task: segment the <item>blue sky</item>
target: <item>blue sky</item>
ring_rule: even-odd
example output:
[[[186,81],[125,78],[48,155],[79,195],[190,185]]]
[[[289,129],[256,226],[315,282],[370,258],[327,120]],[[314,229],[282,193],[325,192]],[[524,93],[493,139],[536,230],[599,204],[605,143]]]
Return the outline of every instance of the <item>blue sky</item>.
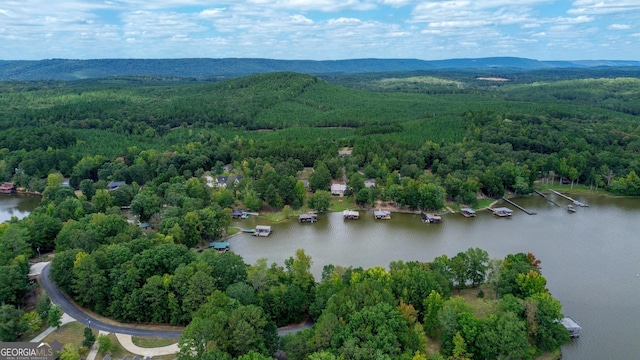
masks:
[[[317,0],[236,0],[218,1],[196,0],[1,0],[0,5],[0,60],[34,60],[52,58],[86,59],[107,58],[190,58],[194,57],[223,58],[227,57],[325,60],[363,58],[413,58],[426,60],[502,56],[524,57],[542,60],[576,60],[601,59],[640,60],[640,0]]]

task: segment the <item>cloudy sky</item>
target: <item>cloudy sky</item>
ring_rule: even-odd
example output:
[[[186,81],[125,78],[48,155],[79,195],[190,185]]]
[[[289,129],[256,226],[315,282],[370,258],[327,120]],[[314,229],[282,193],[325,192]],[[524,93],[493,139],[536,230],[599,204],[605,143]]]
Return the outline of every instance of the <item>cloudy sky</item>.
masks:
[[[261,58],[322,60],[364,58],[414,58],[427,60],[471,57],[514,56],[545,60],[615,59],[640,61],[640,0],[221,0],[0,0],[0,60],[63,58],[79,59],[120,58],[257,57]]]

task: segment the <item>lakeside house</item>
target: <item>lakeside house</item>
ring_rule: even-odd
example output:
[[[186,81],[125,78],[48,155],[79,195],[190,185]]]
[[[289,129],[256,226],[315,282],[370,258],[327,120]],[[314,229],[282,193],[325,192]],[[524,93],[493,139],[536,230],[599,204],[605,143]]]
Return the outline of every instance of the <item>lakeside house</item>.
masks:
[[[124,181],[111,181],[107,186],[108,191],[113,191],[118,190],[119,187],[126,185],[126,182]]]
[[[331,185],[331,195],[342,196],[343,196],[347,188],[347,186],[343,184],[337,184],[335,183]]]
[[[150,223],[146,222],[140,222],[138,225],[141,230],[143,231],[147,231],[151,229],[151,227]]]
[[[365,188],[375,188],[376,186],[376,180],[373,178],[372,178],[365,180],[364,183]]]
[[[352,149],[350,148],[344,148],[340,150],[339,149],[338,154],[339,158],[343,158],[346,156],[351,156],[352,154]]]
[[[235,185],[237,185],[243,178],[243,176],[230,175],[228,176],[219,176],[214,179],[214,183],[213,186],[216,187],[221,187],[226,188],[226,186],[230,184]]]

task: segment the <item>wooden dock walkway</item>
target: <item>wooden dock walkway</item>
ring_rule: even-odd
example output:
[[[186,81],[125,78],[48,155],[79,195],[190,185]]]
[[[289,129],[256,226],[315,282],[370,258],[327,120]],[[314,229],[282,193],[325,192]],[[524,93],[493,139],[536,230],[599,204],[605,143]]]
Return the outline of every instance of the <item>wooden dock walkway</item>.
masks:
[[[557,203],[543,193],[537,190],[534,190],[534,192],[547,200],[553,204],[557,206],[561,206],[561,205]]]
[[[512,205],[522,211],[529,215],[535,215],[538,213],[530,211],[524,208],[510,200],[504,197],[502,199],[506,202]]]
[[[583,207],[587,207],[590,205],[581,202],[570,197],[566,195],[552,189],[548,189],[555,194],[564,198],[570,201],[575,205]]]

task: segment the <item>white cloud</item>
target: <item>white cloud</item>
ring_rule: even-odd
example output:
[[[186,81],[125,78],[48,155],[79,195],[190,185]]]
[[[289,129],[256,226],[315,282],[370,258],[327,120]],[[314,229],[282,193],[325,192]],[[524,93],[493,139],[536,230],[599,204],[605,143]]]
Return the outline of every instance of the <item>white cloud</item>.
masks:
[[[594,17],[581,15],[583,16],[581,16],[570,18],[563,17],[552,20],[558,22],[558,23],[575,24],[585,23],[594,21]]]
[[[316,59],[366,57],[398,57],[433,58],[487,56],[506,54],[538,58],[544,54],[566,54],[568,49],[596,49],[595,44],[634,27],[640,20],[640,0],[574,0],[568,12],[549,15],[549,8],[567,9],[556,0],[215,0],[0,0],[0,55],[9,58],[41,58],[58,57],[81,58],[110,57],[238,57],[309,58]],[[624,45],[624,53],[640,57],[634,46]],[[604,54],[617,54],[614,42],[609,41],[611,50]],[[552,42],[550,48],[556,52],[546,49],[547,40]],[[637,39],[639,35],[630,35],[629,40]]]
[[[227,15],[226,8],[210,8],[212,9],[207,9],[200,12],[199,16],[203,18],[218,18]]]
[[[362,11],[374,9],[376,6],[375,2],[364,0],[281,0],[277,1],[269,0],[245,0],[246,3],[260,6],[264,6],[275,9],[284,9],[302,11],[312,11],[335,12],[343,10],[355,10]]]
[[[640,11],[640,3],[636,0],[578,0],[573,2],[572,7],[568,12],[570,14],[606,14],[623,13],[636,12]]]
[[[613,25],[609,25],[607,28],[611,30],[624,30],[631,29],[631,25],[625,24],[611,24]]]
[[[475,28],[481,26],[485,26],[493,24],[489,21],[482,20],[466,21],[463,20],[459,21],[451,21],[435,22],[429,23],[428,27],[436,27],[440,28],[445,27],[454,27],[471,28]]]

